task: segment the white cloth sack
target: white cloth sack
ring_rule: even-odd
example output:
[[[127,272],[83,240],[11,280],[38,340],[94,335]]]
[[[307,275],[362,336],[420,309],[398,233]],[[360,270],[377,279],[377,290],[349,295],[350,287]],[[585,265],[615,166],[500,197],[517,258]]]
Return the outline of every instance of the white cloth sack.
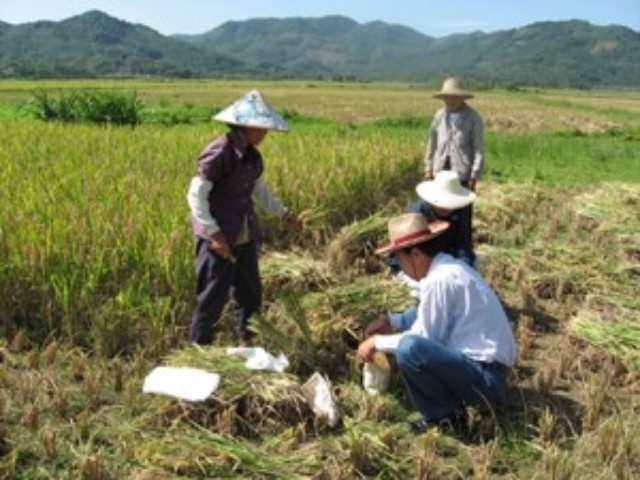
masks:
[[[373,360],[364,364],[362,373],[363,377],[363,386],[369,394],[377,394],[386,392],[388,388],[390,380],[390,366],[388,360],[383,352],[375,352]]]
[[[316,371],[301,387],[303,394],[317,417],[322,417],[326,418],[328,425],[332,427],[336,426],[340,418],[340,413],[335,401],[330,381],[324,376]]]
[[[261,347],[231,347],[226,350],[227,355],[235,355],[246,359],[245,365],[248,369],[255,370],[264,370],[282,373],[290,364],[285,355],[281,353],[276,357],[266,351]]]
[[[220,382],[220,375],[191,367],[156,367],[147,376],[144,381],[143,388],[143,393],[153,393],[166,395],[185,400],[195,402],[203,401],[216,391]]]

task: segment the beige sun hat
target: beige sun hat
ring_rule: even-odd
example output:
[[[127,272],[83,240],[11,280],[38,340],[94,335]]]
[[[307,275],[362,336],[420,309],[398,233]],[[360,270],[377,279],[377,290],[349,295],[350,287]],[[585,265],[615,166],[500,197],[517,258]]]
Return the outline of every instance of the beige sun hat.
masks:
[[[231,105],[214,116],[213,119],[226,124],[277,131],[289,131],[289,128],[284,120],[270,105],[263,96],[260,91],[254,89],[246,94]]]
[[[436,175],[434,179],[429,181],[424,181],[418,184],[416,188],[417,194],[424,200],[433,206],[450,210],[455,210],[465,207],[473,202],[476,198],[476,194],[472,191],[462,186],[458,175],[455,171],[447,170],[441,170]]]
[[[450,77],[445,79],[442,86],[441,91],[434,95],[435,98],[451,97],[455,97],[472,98],[474,95],[464,90],[462,82],[459,78],[455,77]]]
[[[377,249],[374,253],[382,255],[416,245],[430,240],[442,234],[449,226],[449,222],[440,220],[428,222],[424,215],[420,213],[406,213],[390,219],[388,223],[389,243],[386,245]]]

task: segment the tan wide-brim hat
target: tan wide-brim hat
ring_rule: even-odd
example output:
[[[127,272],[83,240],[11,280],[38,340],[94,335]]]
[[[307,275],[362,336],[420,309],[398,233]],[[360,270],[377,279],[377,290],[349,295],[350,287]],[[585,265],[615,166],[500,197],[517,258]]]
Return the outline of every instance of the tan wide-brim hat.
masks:
[[[284,119],[270,106],[259,90],[252,90],[213,117],[214,120],[230,125],[240,126],[252,128],[256,128],[275,131],[290,131]]]
[[[376,254],[383,255],[426,242],[442,234],[449,226],[449,222],[438,220],[431,222],[427,222],[425,216],[420,213],[407,213],[405,214],[391,218],[388,223],[389,243],[379,248],[375,252]]]
[[[476,198],[476,194],[472,191],[462,186],[458,174],[450,170],[443,170],[438,172],[433,180],[422,182],[417,185],[416,190],[417,194],[424,200],[431,205],[437,207],[450,210],[456,210],[467,206],[473,202]]]
[[[434,98],[455,97],[467,98],[471,98],[474,96],[469,92],[464,90],[462,82],[459,78],[455,77],[450,77],[445,79],[442,86],[441,91],[434,94]]]

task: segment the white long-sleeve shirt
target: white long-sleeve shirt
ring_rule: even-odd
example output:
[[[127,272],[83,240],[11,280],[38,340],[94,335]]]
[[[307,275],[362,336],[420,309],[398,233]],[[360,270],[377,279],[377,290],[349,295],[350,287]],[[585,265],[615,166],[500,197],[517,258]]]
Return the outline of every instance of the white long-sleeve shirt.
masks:
[[[199,176],[196,176],[191,180],[187,195],[187,200],[190,208],[191,214],[200,224],[204,226],[207,235],[212,235],[219,231],[220,228],[215,218],[210,213],[208,200],[210,192],[215,188],[214,183]],[[266,184],[262,178],[258,178],[255,183],[252,194],[252,199],[258,203],[268,212],[280,217],[284,215],[288,210],[283,205],[278,198],[271,194]]]
[[[460,352],[473,360],[485,362],[498,362],[511,367],[516,359],[517,349],[514,337],[505,312],[497,296],[486,282],[476,271],[463,262],[445,253],[439,253],[434,258],[425,277],[420,280],[420,299],[417,312],[417,317],[410,329],[397,334],[375,336],[375,345],[377,350],[394,353],[403,335],[412,334],[426,337],[447,347]]]

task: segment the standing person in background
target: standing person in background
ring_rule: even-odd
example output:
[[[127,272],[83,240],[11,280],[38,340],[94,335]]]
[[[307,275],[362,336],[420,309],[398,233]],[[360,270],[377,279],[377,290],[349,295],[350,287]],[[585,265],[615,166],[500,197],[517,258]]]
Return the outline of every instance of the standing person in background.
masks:
[[[425,157],[425,180],[432,180],[439,171],[446,170],[451,170],[457,173],[462,185],[475,193],[477,183],[481,176],[484,165],[484,131],[483,120],[479,113],[465,102],[474,96],[464,90],[461,80],[455,77],[450,77],[444,81],[441,91],[435,94],[435,98],[443,99],[444,107],[438,110],[434,116],[431,126]],[[472,203],[460,210],[461,222],[465,225],[464,229],[469,234],[468,243],[471,244],[472,224]]]
[[[205,147],[198,159],[198,173],[191,181],[187,197],[191,213],[196,248],[197,302],[190,329],[190,341],[201,345],[213,343],[215,327],[231,292],[239,309],[235,332],[241,344],[250,344],[251,333],[248,329],[248,319],[261,307],[262,289],[258,267],[258,227],[253,201],[260,203],[266,211],[281,217],[292,226],[299,227],[298,217],[287,209],[270,192],[262,177],[263,159],[257,148],[269,131],[289,131],[286,123],[272,108],[258,90],[253,90],[216,115],[213,119],[227,124],[231,130]]]

